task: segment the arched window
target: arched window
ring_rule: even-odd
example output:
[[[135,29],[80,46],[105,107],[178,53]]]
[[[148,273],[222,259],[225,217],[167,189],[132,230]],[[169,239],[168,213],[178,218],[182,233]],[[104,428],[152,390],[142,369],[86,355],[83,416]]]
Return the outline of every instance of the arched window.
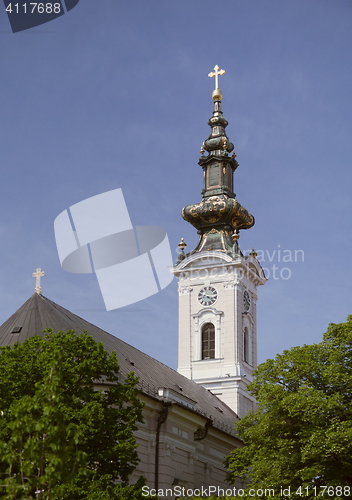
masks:
[[[205,323],[202,328],[202,359],[215,359],[215,326],[211,323]]]
[[[244,328],[243,347],[243,358],[246,363],[249,363],[249,335],[248,328],[246,327]]]

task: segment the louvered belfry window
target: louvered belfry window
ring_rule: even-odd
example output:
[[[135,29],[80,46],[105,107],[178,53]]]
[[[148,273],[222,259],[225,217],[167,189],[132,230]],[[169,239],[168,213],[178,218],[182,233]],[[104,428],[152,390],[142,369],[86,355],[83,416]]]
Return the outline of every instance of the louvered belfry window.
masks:
[[[211,323],[206,323],[202,328],[202,359],[215,359],[215,326]]]

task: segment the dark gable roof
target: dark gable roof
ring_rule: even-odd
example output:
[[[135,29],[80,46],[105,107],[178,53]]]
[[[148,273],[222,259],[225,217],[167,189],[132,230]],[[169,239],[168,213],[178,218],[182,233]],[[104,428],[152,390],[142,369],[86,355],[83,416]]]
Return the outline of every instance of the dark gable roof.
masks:
[[[73,330],[78,334],[85,330],[98,342],[102,342],[108,352],[116,351],[122,376],[132,371],[140,378],[138,388],[145,394],[162,401],[170,401],[180,395],[180,399],[184,398],[187,405],[187,399],[196,402],[193,411],[212,419],[213,426],[228,433],[234,434],[234,423],[239,417],[224,403],[206,389],[185,377],[174,370],[128,344],[76,315],[40,294],[34,293],[0,328],[0,346],[13,345],[16,341],[22,343],[31,336],[38,335],[44,338],[43,330],[49,327],[55,332]],[[173,395],[172,399],[159,396],[158,392],[159,388],[171,389]]]

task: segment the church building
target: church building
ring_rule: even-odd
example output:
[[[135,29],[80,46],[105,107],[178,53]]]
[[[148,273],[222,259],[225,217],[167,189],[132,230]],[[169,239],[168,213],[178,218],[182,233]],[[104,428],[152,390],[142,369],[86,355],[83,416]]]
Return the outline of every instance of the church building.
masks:
[[[34,294],[0,327],[0,347],[24,341],[35,334],[44,337],[43,330],[49,327],[56,331],[74,330],[79,335],[84,329],[98,342],[102,342],[108,352],[116,351],[122,378],[132,371],[139,379],[140,400],[144,402],[144,421],[135,433],[140,461],[130,481],[135,482],[140,475],[145,475],[149,489],[169,491],[177,486],[192,489],[213,487],[228,488],[223,462],[233,448],[243,446],[234,431],[234,423],[249,411],[255,409],[255,400],[245,391],[256,365],[257,349],[256,310],[257,286],[265,284],[265,276],[253,250],[249,256],[243,256],[239,246],[239,230],[253,227],[254,219],[238,202],[233,190],[233,176],[238,165],[233,145],[227,137],[225,129],[228,124],[221,110],[221,92],[218,87],[218,76],[225,73],[217,65],[209,76],[215,76],[214,111],[208,122],[211,128],[209,138],[203,143],[199,164],[203,170],[202,200],[198,204],[186,206],[182,211],[183,218],[197,229],[199,236],[198,246],[188,254],[184,252],[186,244],[181,240],[178,261],[170,270],[179,279],[179,342],[178,372],[81,318],[42,295],[39,281],[42,271],[36,270],[37,286]],[[176,495],[170,494],[164,498],[176,499]],[[99,382],[96,387],[103,388],[103,384]]]

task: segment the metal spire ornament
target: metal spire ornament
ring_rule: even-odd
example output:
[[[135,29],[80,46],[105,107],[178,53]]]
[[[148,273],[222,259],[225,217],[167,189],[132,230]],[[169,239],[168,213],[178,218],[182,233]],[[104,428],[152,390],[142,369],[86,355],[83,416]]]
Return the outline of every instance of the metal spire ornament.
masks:
[[[213,99],[214,101],[217,100],[221,101],[222,96],[222,92],[220,90],[218,86],[218,77],[224,74],[225,74],[225,70],[221,69],[221,71],[218,65],[217,64],[214,68],[214,72],[209,73],[208,76],[208,77],[213,78],[215,75],[215,89],[212,94]]]
[[[253,226],[255,222],[254,218],[237,200],[234,191],[234,173],[239,165],[234,152],[234,146],[227,136],[226,129],[228,122],[224,117],[221,107],[222,93],[219,88],[219,77],[226,72],[216,64],[213,72],[209,73],[208,77],[215,78],[215,89],[212,94],[214,105],[213,116],[207,121],[211,129],[209,137],[202,143],[201,154],[198,163],[203,168],[203,177],[202,202],[184,207],[182,211],[182,217],[196,228],[200,237],[197,247],[187,255],[208,250],[225,252],[233,258],[242,255],[238,244],[239,230],[248,229]],[[178,261],[182,259],[184,253],[181,252]]]

